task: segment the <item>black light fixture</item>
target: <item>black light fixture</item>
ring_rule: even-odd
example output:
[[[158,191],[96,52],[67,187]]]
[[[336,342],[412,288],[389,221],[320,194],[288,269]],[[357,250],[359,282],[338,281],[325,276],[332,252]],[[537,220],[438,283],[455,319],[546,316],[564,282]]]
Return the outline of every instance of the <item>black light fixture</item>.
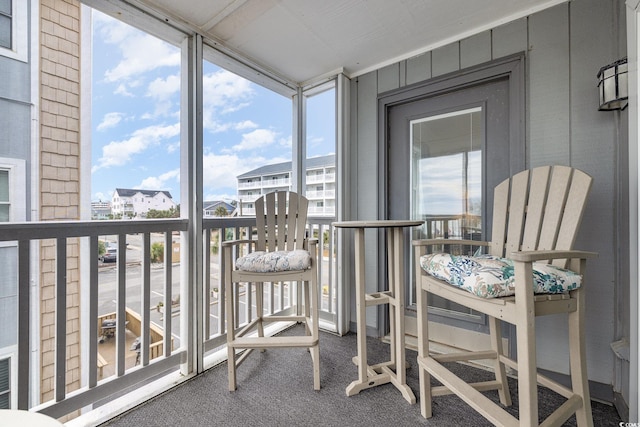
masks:
[[[622,110],[628,105],[628,88],[627,59],[626,57],[599,69],[597,76],[598,80],[599,106],[599,111]]]

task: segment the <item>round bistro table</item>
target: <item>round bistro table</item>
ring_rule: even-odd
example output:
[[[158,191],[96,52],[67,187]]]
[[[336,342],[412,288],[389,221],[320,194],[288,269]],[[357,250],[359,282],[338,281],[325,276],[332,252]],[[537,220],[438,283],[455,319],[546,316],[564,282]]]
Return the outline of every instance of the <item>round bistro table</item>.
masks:
[[[331,223],[335,228],[354,229],[355,249],[354,247],[357,326],[357,353],[352,362],[358,366],[358,379],[352,382],[346,389],[346,395],[352,396],[366,389],[391,382],[402,394],[405,399],[413,405],[417,400],[413,392],[406,383],[406,368],[404,338],[405,333],[404,318],[405,299],[404,266],[404,228],[422,225],[424,221],[412,220],[373,220],[369,221],[343,221]],[[389,283],[388,290],[367,294],[365,284],[365,232],[366,228],[385,229]],[[366,307],[375,306],[387,303],[389,307],[390,331],[390,361],[370,366],[367,362],[366,333]]]

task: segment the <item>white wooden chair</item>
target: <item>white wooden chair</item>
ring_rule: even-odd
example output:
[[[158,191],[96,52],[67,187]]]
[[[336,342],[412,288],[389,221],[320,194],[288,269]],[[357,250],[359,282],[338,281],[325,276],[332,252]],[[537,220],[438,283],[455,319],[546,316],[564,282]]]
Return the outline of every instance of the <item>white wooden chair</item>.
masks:
[[[427,253],[426,248],[444,244],[442,240],[415,240],[416,260],[418,327],[418,362],[420,385],[421,414],[426,418],[432,417],[432,397],[448,394],[456,394],[488,420],[499,426],[538,425],[537,383],[563,395],[567,400],[547,418],[544,425],[560,425],[575,413],[579,426],[593,426],[586,368],[584,327],[584,286],[586,259],[596,254],[572,250],[592,181],[584,172],[564,166],[546,166],[519,173],[495,187],[492,229],[492,240],[488,242],[446,240],[447,245],[463,244],[486,247],[490,256],[453,256],[435,252]],[[427,298],[428,292],[487,315],[489,319],[491,350],[442,354],[430,354],[428,341]],[[557,313],[568,313],[570,371],[572,387],[568,388],[537,373],[535,338],[535,316]],[[494,359],[495,380],[468,384],[445,367],[444,363],[475,360]],[[505,365],[517,370],[519,407],[519,420],[481,392],[497,389],[501,405],[511,406]],[[517,360],[510,358],[503,352],[500,320],[516,325]],[[431,387],[430,376],[437,379],[442,385]]]
[[[227,332],[229,391],[236,390],[236,369],[254,349],[295,347],[308,348],[311,355],[313,366],[314,389],[320,390],[317,264],[317,240],[306,238],[306,226],[308,202],[306,198],[293,192],[279,191],[266,194],[255,202],[257,239],[222,242],[223,254]],[[304,292],[304,310],[290,315],[264,315],[264,282],[289,282],[289,286],[294,286],[295,282],[306,285],[298,287]],[[236,330],[238,303],[233,286],[238,283],[246,283],[245,291],[248,297],[253,285],[255,291],[256,317],[240,330]],[[305,324],[305,336],[265,336],[264,325],[269,322],[296,322]],[[243,247],[246,253],[236,260],[233,247]],[[245,349],[244,353],[237,355],[237,351]]]

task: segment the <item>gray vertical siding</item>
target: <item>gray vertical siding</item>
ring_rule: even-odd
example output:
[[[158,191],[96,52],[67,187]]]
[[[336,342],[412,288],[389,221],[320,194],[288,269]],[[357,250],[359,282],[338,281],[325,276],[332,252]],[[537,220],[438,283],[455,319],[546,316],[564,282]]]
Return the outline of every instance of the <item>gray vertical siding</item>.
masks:
[[[530,148],[529,165],[533,167],[548,164],[570,164],[570,83],[569,16],[569,4],[562,4],[529,17],[529,49],[528,53],[529,77],[528,93],[529,97],[528,113],[529,136],[528,141]]]
[[[429,79],[431,76],[431,53],[430,52],[411,58],[406,61],[406,84],[408,85]]]
[[[619,201],[616,196],[619,165],[616,156],[619,143],[617,113],[597,111],[596,75],[600,67],[617,59],[619,40],[624,40],[624,18],[618,26],[613,24],[616,7],[623,9],[624,0],[574,0],[395,64],[390,65],[352,80],[358,94],[354,111],[358,135],[351,141],[358,146],[358,171],[355,181],[359,219],[370,219],[377,210],[378,190],[372,188],[371,183],[380,181],[371,174],[382,171],[374,162],[377,155],[377,134],[376,97],[380,93],[519,52],[526,52],[527,71],[526,94],[526,163],[528,168],[546,164],[563,164],[577,167],[592,175],[595,179],[590,201],[576,247],[599,252],[601,257],[589,263],[587,303],[587,334],[589,379],[608,385],[613,382],[614,362],[609,344],[616,340],[614,327],[617,315],[614,295],[629,283],[618,283],[616,272],[617,258],[615,235],[621,232],[619,221]],[[568,372],[568,365],[562,355],[566,354],[566,330],[557,328],[556,319],[537,320],[541,327],[553,324],[553,334],[539,334],[540,348],[538,354],[541,367],[558,372]]]

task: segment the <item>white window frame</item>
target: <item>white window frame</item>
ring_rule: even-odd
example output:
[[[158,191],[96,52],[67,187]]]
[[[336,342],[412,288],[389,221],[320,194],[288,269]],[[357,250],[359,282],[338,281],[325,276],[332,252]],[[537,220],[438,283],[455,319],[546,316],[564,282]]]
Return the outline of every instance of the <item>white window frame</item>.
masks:
[[[29,26],[28,15],[28,10],[29,2],[26,0],[12,0],[12,47],[11,49],[0,47],[0,55],[24,62],[28,62],[28,30]]]
[[[26,161],[22,159],[6,158],[0,156],[0,170],[4,170],[8,171],[9,194],[9,222],[21,222],[26,221],[26,197],[27,191],[26,182]],[[17,366],[18,352],[17,345],[0,348],[0,359],[10,358],[10,370],[11,410],[17,407],[17,380]],[[0,247],[14,247],[18,245],[14,242],[0,242]]]
[[[4,170],[8,171],[9,190],[9,222],[19,222],[26,221],[26,196],[27,192],[26,183],[26,160],[0,157],[0,170]]]

